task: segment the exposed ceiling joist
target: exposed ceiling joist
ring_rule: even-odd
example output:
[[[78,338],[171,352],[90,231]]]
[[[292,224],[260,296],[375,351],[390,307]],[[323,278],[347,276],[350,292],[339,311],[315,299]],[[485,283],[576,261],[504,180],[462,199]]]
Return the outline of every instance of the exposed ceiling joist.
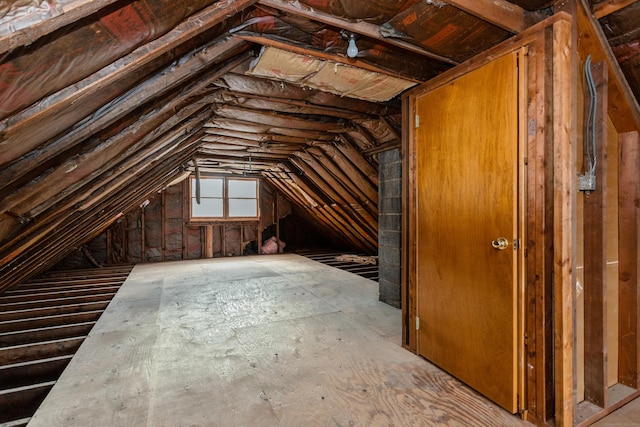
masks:
[[[216,117],[208,122],[204,127],[211,128],[220,128],[230,130],[236,130],[244,132],[252,132],[264,134],[273,135],[277,138],[281,136],[304,138],[315,140],[333,140],[336,136],[322,131],[296,128],[266,124],[264,122],[254,121],[216,116]]]
[[[236,98],[235,104],[252,108],[291,113],[313,114],[333,116],[348,119],[369,118],[374,116],[366,113],[355,112],[351,110],[334,107],[327,107],[319,105],[315,105],[304,101],[281,99],[274,100],[274,99],[257,94],[239,93],[228,91],[226,93]],[[233,100],[227,100],[229,102],[234,104]]]
[[[217,136],[222,136],[236,138],[259,142],[292,144],[303,145],[309,142],[308,138],[278,135],[263,133],[258,133],[237,131],[224,128],[214,127],[213,128],[210,122],[205,129],[206,135]],[[334,140],[333,136],[327,136],[325,140]],[[203,138],[206,142],[208,136]]]
[[[337,108],[378,115],[391,114],[398,114],[399,110],[384,104],[345,97],[315,89],[306,88],[287,82],[234,73],[229,73],[218,81],[216,85],[238,94],[258,94],[263,97],[279,101],[283,100],[287,101],[292,100],[307,102],[308,104]]]
[[[204,146],[199,148],[198,153],[205,155],[218,157],[218,158],[227,160],[234,159],[242,160],[247,162],[251,159],[252,162],[259,161],[271,162],[278,161],[282,161],[288,158],[288,154],[253,153],[248,151],[232,150],[218,150],[214,149],[212,150],[208,149]]]
[[[512,3],[505,0],[446,0],[446,3],[450,4],[481,19],[515,34],[519,33],[536,23],[541,21],[549,15],[541,12],[534,12],[528,11]]]
[[[337,120],[331,121],[324,121],[308,119],[298,117],[274,112],[268,112],[246,109],[234,106],[226,106],[216,110],[216,117],[240,120],[277,127],[286,127],[306,131],[331,132],[331,133],[344,132],[350,128],[343,123],[339,123]]]
[[[595,4],[592,9],[593,9],[593,13],[596,18],[599,19],[614,13],[618,11],[639,1],[640,0],[607,0]]]
[[[337,17],[310,8],[303,5],[298,2],[289,2],[282,0],[260,0],[259,4],[271,7],[278,10],[295,15],[303,16],[308,19],[320,22],[374,39],[382,41],[393,46],[399,47],[407,51],[414,53],[452,65],[456,65],[459,63],[451,59],[426,50],[417,46],[399,39],[385,37],[381,35],[380,27],[374,24],[362,21],[355,22],[337,18]]]
[[[328,53],[321,51],[297,45],[294,45],[274,38],[262,36],[257,36],[244,33],[236,33],[236,36],[246,41],[256,43],[265,46],[269,46],[293,53],[314,57],[336,63],[342,64],[385,75],[406,80],[416,83],[421,83],[422,81],[410,76],[405,76],[392,70],[376,66],[370,63],[340,55]]]

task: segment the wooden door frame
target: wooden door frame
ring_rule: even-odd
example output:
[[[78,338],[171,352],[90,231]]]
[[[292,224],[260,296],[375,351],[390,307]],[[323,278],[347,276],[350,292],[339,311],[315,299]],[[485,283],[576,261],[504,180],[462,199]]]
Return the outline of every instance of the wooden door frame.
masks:
[[[574,25],[569,14],[561,12],[494,48],[446,72],[403,96],[403,169],[402,276],[403,346],[413,352],[417,352],[417,335],[415,331],[417,270],[416,225],[411,215],[416,211],[416,162],[415,113],[416,99],[420,94],[449,83],[463,75],[505,54],[520,49],[527,49],[528,57],[521,87],[523,91],[520,118],[524,132],[521,136],[522,180],[524,198],[521,209],[525,238],[522,243],[522,274],[526,285],[522,312],[526,351],[522,360],[526,368],[522,388],[524,392],[522,417],[536,424],[544,425],[555,416],[557,425],[572,425],[575,403],[572,394],[574,378],[573,353],[573,296],[575,261],[571,241],[575,242],[575,193],[570,191],[576,184],[570,177],[575,171],[576,114],[571,110],[576,91],[573,71],[575,51]]]
[[[619,258],[626,277],[620,279],[619,289],[625,293],[623,308],[627,316],[640,312],[640,294],[638,282],[638,207],[632,203],[640,185],[637,181],[637,147],[630,149],[640,138],[640,108],[627,84],[606,40],[584,0],[557,4],[555,15],[403,95],[402,171],[403,175],[402,266],[403,347],[416,353],[415,311],[416,307],[416,225],[411,216],[416,210],[416,160],[414,119],[416,96],[453,80],[511,51],[524,47],[528,49],[526,76],[523,82],[526,99],[521,107],[526,135],[522,135],[524,147],[525,219],[526,238],[523,244],[524,251],[525,289],[524,326],[526,353],[525,399],[523,417],[537,425],[574,426],[588,425],[640,395],[640,382],[637,378],[640,366],[640,320],[630,327],[630,337],[624,350],[629,361],[623,374],[634,389],[632,394],[604,408],[596,408],[585,417],[584,408],[578,406],[574,394],[576,376],[575,321],[577,160],[578,122],[577,109],[579,70],[578,51],[584,57],[591,53],[593,62],[604,61],[608,69],[608,109],[616,113],[609,116],[619,135],[619,146],[628,151],[626,160],[634,160],[619,171],[625,192],[618,199],[618,206],[624,216],[625,235],[637,236],[618,241],[618,248],[625,251]]]

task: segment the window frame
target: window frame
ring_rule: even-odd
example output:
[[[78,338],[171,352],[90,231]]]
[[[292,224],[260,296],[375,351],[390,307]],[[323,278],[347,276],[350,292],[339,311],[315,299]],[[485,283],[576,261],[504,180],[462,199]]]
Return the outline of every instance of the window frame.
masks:
[[[196,197],[194,193],[196,176],[192,174],[189,178],[188,195],[189,222],[203,224],[201,223],[234,222],[254,222],[260,220],[260,178],[254,178],[231,176],[209,175],[200,177],[201,181],[208,179],[217,179],[222,180],[222,193],[223,215],[219,217],[213,216],[193,216],[193,208]],[[255,182],[256,189],[255,202],[256,200],[256,216],[229,216],[229,181],[248,181]],[[238,199],[254,200],[253,198],[232,197],[231,200]]]

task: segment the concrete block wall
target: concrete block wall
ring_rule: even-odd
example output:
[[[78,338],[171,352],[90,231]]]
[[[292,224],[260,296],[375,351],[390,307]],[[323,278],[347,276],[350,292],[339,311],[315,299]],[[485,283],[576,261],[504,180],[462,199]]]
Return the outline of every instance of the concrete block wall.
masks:
[[[402,182],[401,155],[400,148],[383,152],[378,154],[379,172],[379,208],[378,231],[379,287],[379,300],[395,307],[400,307],[401,255],[401,250]]]

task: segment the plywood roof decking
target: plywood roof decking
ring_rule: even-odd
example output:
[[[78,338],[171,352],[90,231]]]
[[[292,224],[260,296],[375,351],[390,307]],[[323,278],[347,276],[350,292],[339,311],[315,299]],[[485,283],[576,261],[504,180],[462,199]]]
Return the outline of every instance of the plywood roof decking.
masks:
[[[483,425],[524,426],[528,425],[400,346],[400,311],[377,300],[377,283],[296,255],[249,257],[137,265],[34,417],[29,426],[150,425],[300,426],[305,425]]]

